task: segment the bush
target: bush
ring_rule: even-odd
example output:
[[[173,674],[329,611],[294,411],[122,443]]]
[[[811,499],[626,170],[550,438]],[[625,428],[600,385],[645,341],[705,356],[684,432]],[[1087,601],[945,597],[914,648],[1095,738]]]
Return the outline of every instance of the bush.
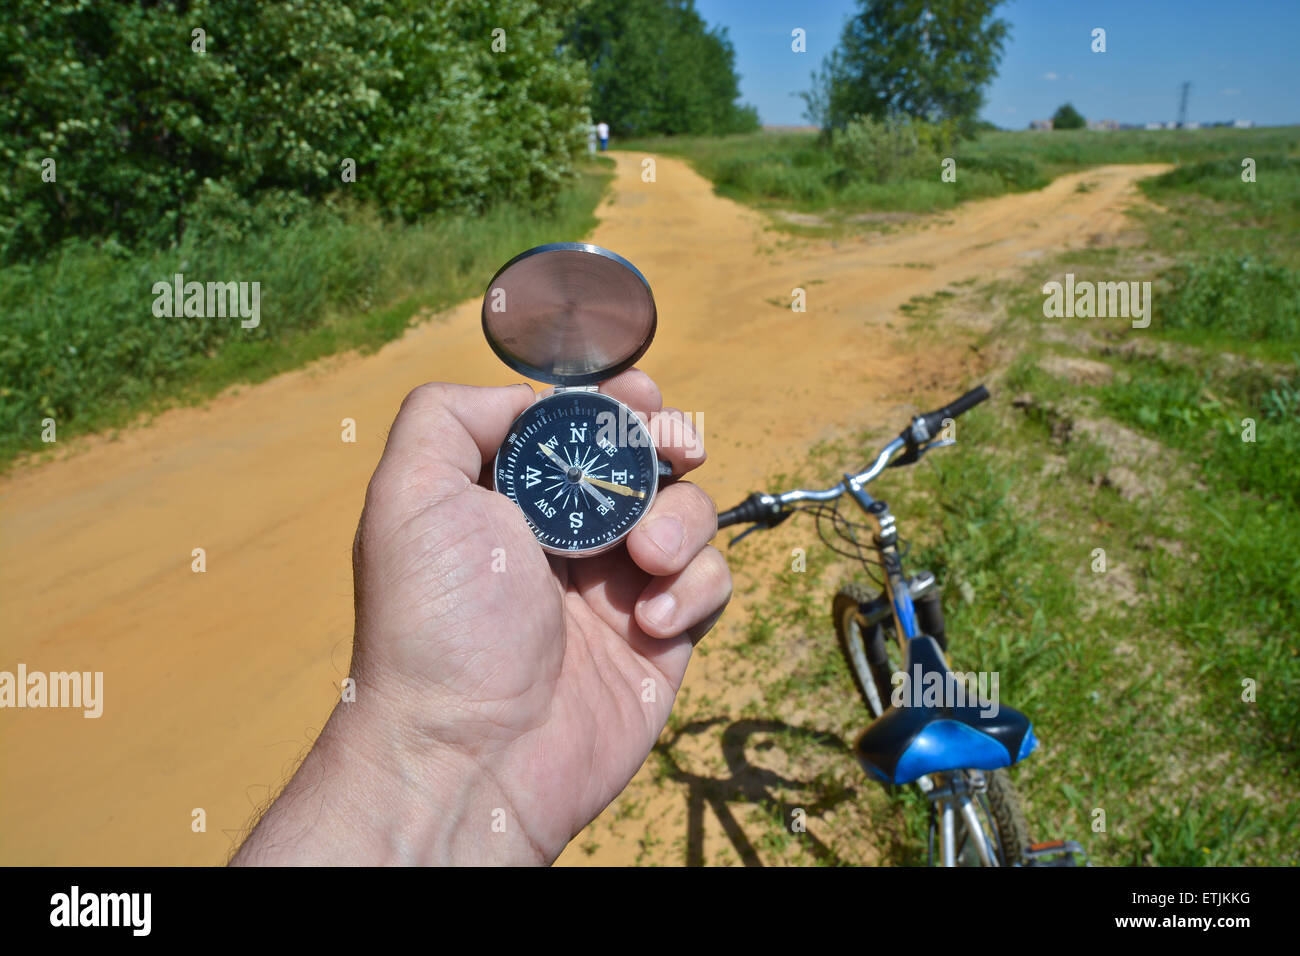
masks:
[[[82,0],[13,0],[0,24],[0,262],[34,261],[70,237],[108,239],[130,247],[166,248],[204,217],[217,216],[209,229],[255,235],[262,224],[253,208],[290,219],[321,199],[340,192],[374,201],[385,215],[407,219],[447,208],[480,211],[496,201],[541,202],[554,195],[586,142],[588,82],[584,65],[562,50],[560,25],[571,15],[575,0],[453,0],[432,4],[408,0],[301,0],[292,4],[198,0],[189,4],[87,3]],[[341,166],[346,158],[356,161],[356,182],[344,185]],[[505,29],[506,51],[491,51],[492,31]],[[55,161],[55,181],[43,179],[46,159]],[[194,29],[203,29],[204,53],[195,49]]]
[[[937,176],[941,155],[950,148],[953,138],[952,127],[898,118],[879,120],[868,117],[858,117],[831,134],[831,151],[834,158],[855,178],[864,178],[877,184],[908,179],[927,179]]]

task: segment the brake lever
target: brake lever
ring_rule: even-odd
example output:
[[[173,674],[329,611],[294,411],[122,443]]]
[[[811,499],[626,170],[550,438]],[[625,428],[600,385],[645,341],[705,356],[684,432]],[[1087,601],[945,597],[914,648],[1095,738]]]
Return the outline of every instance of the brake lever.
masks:
[[[887,468],[901,467],[915,463],[920,457],[922,453],[922,449],[910,442],[909,442],[901,453],[887,464]]]
[[[753,532],[757,530],[770,530],[786,520],[795,512],[793,511],[786,511],[768,520],[757,522],[753,524],[740,534],[730,540],[728,544],[729,549],[745,537]]]
[[[956,444],[956,439],[941,439],[919,446],[910,444],[899,456],[889,463],[888,467],[900,467],[912,464],[919,460],[924,454],[936,448],[951,446]]]

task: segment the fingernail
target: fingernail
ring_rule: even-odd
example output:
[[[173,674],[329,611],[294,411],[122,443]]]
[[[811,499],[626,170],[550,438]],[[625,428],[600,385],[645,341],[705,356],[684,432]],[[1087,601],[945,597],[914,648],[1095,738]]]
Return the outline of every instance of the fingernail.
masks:
[[[671,593],[665,592],[648,601],[643,607],[642,613],[650,621],[665,627],[669,624],[676,607],[676,601]]]
[[[674,557],[678,552],[684,539],[684,527],[676,517],[666,516],[655,520],[649,524],[646,530],[648,537],[669,557]]]

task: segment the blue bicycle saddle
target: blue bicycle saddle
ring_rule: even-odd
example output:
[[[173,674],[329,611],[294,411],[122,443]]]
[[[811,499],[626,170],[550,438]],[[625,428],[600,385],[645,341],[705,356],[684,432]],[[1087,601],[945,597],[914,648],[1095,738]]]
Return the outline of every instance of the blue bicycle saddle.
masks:
[[[904,695],[905,706],[890,707],[858,737],[855,747],[859,761],[871,776],[884,782],[898,785],[910,783],[928,773],[960,769],[996,769],[1014,764],[1030,754],[1037,745],[1029,718],[1010,707],[999,706],[993,715],[975,701],[963,706],[926,706],[912,700],[910,692]],[[928,636],[919,636],[908,641],[905,671],[911,681],[919,672],[923,687],[930,686],[937,679],[941,688],[950,688],[949,670],[937,642]],[[944,703],[954,703],[945,696]]]

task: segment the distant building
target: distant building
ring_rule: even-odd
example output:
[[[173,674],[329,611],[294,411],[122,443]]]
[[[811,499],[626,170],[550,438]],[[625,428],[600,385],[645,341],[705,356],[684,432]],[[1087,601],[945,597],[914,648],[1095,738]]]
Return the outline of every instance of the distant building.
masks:
[[[1109,131],[1118,130],[1119,126],[1118,122],[1112,119],[1103,119],[1099,120],[1088,120],[1086,125],[1089,130],[1105,130]]]
[[[1253,121],[1242,119],[1236,119],[1232,121],[1232,126],[1235,128],[1253,128]]]
[[[1047,130],[1049,131],[1053,129],[1053,119],[1048,119],[1034,120],[1030,122],[1029,128],[1032,130]]]
[[[1164,124],[1158,121],[1150,121],[1145,124],[1145,129],[1150,130],[1159,130],[1164,128]]]

